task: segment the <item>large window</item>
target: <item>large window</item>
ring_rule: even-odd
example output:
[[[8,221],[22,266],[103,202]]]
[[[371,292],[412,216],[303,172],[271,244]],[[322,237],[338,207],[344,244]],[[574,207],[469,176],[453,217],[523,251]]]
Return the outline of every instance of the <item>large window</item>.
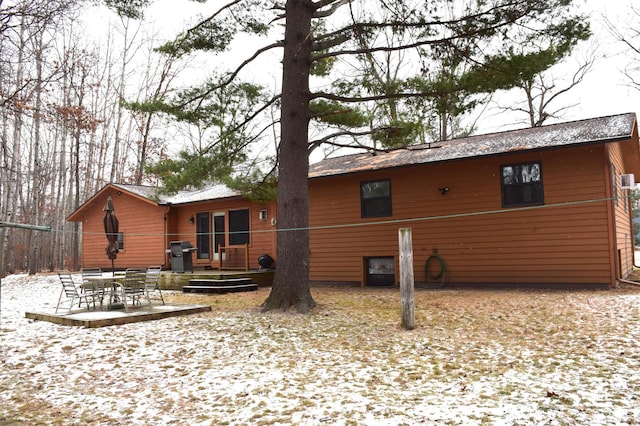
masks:
[[[502,185],[502,203],[503,207],[534,205],[542,205],[544,202],[544,197],[541,162],[532,162],[519,164],[505,165],[501,167]]]
[[[369,217],[392,216],[391,184],[390,180],[381,180],[377,181],[361,182],[361,216],[364,218]]]
[[[226,212],[222,211],[218,212],[204,212],[196,214],[196,237],[197,259],[217,259],[220,246],[249,244],[250,240],[249,223],[249,209],[239,209]],[[228,215],[228,231],[225,226],[227,222],[226,216]],[[228,234],[228,244],[226,241]]]
[[[229,241],[230,245],[234,245],[249,244],[250,240],[249,235],[249,209],[244,209],[240,210],[233,210],[229,211]]]

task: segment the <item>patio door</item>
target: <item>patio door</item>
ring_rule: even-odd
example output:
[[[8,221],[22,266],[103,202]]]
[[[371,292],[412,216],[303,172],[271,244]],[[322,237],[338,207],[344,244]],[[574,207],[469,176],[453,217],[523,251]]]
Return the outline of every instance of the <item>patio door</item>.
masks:
[[[211,247],[210,216],[208,212],[201,212],[196,214],[196,243],[197,251],[196,253],[197,259],[210,259],[211,253]]]
[[[212,214],[213,230],[213,248],[214,246],[213,260],[219,260],[219,246],[226,246],[226,227],[225,223],[226,221],[224,212],[217,212]],[[223,260],[227,259],[226,258],[226,253],[223,253]]]

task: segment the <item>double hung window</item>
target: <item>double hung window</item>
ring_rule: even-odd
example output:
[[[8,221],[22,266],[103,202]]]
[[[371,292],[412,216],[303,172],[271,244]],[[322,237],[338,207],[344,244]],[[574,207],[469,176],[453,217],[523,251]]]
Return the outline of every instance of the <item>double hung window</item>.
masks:
[[[531,162],[518,164],[504,165],[501,167],[502,187],[502,207],[508,207],[519,206],[540,205],[544,204],[544,195],[541,162]]]
[[[361,217],[365,218],[370,217],[392,216],[391,181],[387,179],[387,180],[383,180],[364,182],[361,183]]]

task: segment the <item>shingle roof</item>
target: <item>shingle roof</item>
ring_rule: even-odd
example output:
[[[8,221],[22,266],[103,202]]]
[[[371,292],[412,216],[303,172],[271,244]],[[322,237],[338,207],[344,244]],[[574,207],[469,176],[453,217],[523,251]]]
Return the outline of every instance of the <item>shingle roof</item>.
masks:
[[[137,195],[141,197],[146,198],[151,200],[155,200],[156,196],[156,192],[158,188],[150,186],[124,184],[123,184],[112,183],[112,185],[121,189]]]
[[[474,136],[429,144],[417,145],[386,152],[357,154],[327,159],[310,165],[309,177],[313,178],[421,164],[486,156],[513,152],[592,143],[612,142],[631,138],[636,121],[635,113],[623,114],[550,125]]]
[[[221,199],[241,196],[241,193],[233,190],[222,184],[219,184],[197,190],[183,190],[174,195],[162,198],[160,204],[183,204],[195,202]]]
[[[220,184],[197,190],[183,190],[173,195],[158,195],[156,187],[135,185],[117,184],[112,184],[115,186],[132,193],[148,199],[156,201],[161,205],[165,205],[172,204],[172,205],[221,199],[240,196],[240,193],[231,189],[224,185]]]

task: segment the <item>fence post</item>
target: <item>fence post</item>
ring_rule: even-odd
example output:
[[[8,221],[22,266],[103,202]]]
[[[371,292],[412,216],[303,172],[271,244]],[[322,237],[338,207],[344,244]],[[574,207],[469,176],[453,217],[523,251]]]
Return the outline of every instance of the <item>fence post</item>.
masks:
[[[401,310],[401,324],[404,329],[411,330],[415,328],[414,284],[413,265],[412,236],[412,228],[399,228],[399,256],[400,278]]]

